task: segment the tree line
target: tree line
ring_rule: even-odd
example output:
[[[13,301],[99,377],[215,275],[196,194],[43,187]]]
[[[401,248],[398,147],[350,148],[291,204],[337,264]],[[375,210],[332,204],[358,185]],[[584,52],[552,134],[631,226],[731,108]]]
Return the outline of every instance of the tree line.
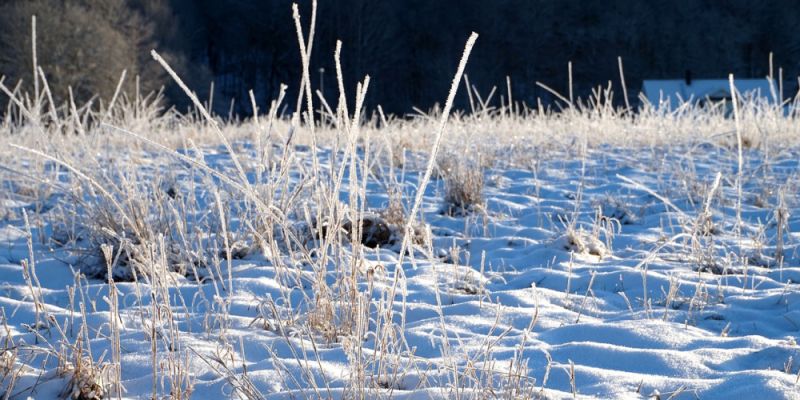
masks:
[[[444,99],[466,38],[472,30],[481,34],[467,70],[469,80],[484,97],[497,85],[496,103],[506,92],[506,77],[510,78],[514,100],[535,105],[538,99],[549,105],[555,98],[535,83],[539,81],[562,93],[568,93],[567,62],[572,61],[575,96],[586,96],[595,86],[611,84],[622,101],[617,56],[622,58],[630,97],[635,99],[643,79],[683,78],[687,70],[696,78],[725,78],[729,72],[741,78],[767,76],[769,52],[774,52],[775,68],[783,68],[787,95],[794,95],[800,70],[800,9],[794,1],[631,0],[440,0],[320,0],[310,69],[312,86],[330,100],[338,97],[333,56],[336,40],[343,40],[342,57],[345,86],[351,88],[368,73],[372,78],[367,100],[368,107],[382,106],[388,113],[407,114],[415,106],[426,110]],[[281,83],[289,85],[289,96],[296,96],[302,67],[289,0],[1,0],[0,9],[0,73],[10,82],[32,85],[31,15],[37,15],[37,57],[58,102],[66,100],[70,86],[76,101],[111,97],[123,69],[129,77],[138,76],[141,91],[157,90],[163,86],[168,104],[184,109],[189,105],[182,93],[150,58],[149,49],[157,49],[200,96],[209,99],[213,81],[215,111],[221,114],[233,113],[245,115],[251,113],[248,92],[251,88],[262,110],[277,96]],[[300,0],[305,32],[310,21],[311,0]],[[460,93],[457,107],[468,108],[467,95]],[[135,79],[129,78],[125,90],[134,90]]]

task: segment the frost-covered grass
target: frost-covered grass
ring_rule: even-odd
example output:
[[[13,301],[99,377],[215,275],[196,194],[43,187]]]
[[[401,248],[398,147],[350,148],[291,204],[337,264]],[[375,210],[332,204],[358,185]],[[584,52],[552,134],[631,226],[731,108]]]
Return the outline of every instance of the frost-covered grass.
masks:
[[[683,392],[679,397],[728,398],[756,390],[768,397],[796,396],[798,312],[797,203],[797,148],[775,149],[766,164],[760,150],[747,151],[741,226],[736,225],[735,158],[729,148],[705,142],[658,147],[603,147],[548,149],[529,165],[483,168],[485,208],[478,213],[445,213],[446,183],[435,177],[424,194],[417,238],[399,265],[401,228],[380,218],[397,189],[407,205],[415,192],[419,168],[370,175],[363,152],[358,153],[354,186],[345,170],[339,202],[330,208],[316,201],[314,189],[332,184],[333,151],[326,144],[316,153],[320,176],[314,177],[311,147],[275,143],[272,157],[288,165],[265,171],[261,182],[250,182],[271,199],[274,216],[264,218],[245,196],[213,174],[160,150],[103,149],[78,162],[67,152],[53,150],[109,192],[122,210],[76,173],[32,156],[7,157],[5,165],[38,178],[5,173],[2,268],[5,291],[0,299],[5,315],[4,387],[14,394],[56,395],[70,382],[92,380],[114,394],[118,378],[130,398],[170,394],[213,399],[234,389],[238,397],[418,397],[570,397],[573,389],[581,396],[632,397]],[[213,172],[236,177],[236,167],[225,147],[208,144],[186,154],[201,154]],[[360,214],[372,217],[364,230],[387,224],[374,249],[362,245],[351,221]],[[258,153],[248,140],[233,142],[247,176],[255,177]],[[351,187],[357,189],[355,210],[348,205]],[[127,227],[123,212],[141,227]]]
[[[339,398],[737,398],[756,392],[760,398],[800,398],[800,321],[799,188],[800,119],[783,109],[751,98],[740,99],[734,117],[721,108],[698,108],[688,103],[672,111],[647,105],[635,112],[611,107],[609,90],[559,112],[515,106],[492,108],[482,99],[472,113],[433,112],[406,119],[361,114],[369,78],[357,85],[356,105],[338,101],[312,124],[302,115],[279,115],[284,95],[259,115],[243,121],[224,121],[207,113],[199,99],[189,115],[159,109],[157,97],[119,94],[109,105],[52,105],[44,80],[40,92],[25,95],[3,85],[13,100],[0,126],[0,323],[0,393],[10,398]],[[307,90],[301,90],[303,110],[319,110]]]

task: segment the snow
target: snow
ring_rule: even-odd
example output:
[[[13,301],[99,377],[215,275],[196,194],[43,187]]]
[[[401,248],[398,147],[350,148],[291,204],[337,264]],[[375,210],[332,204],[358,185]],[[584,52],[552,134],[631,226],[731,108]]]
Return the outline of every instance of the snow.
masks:
[[[797,209],[798,153],[790,150],[766,157],[757,150],[747,150],[740,227],[736,217],[735,150],[711,146],[673,146],[644,151],[622,148],[589,148],[585,155],[575,150],[550,150],[535,171],[508,166],[484,170],[484,210],[457,216],[441,213],[444,183],[438,178],[426,190],[422,211],[432,235],[432,254],[420,245],[398,266],[398,248],[363,249],[366,263],[359,268],[375,277],[371,283],[362,278],[357,289],[369,299],[370,320],[364,338],[341,337],[331,342],[300,323],[284,327],[269,308],[290,305],[302,315],[313,295],[313,270],[299,262],[293,270],[274,264],[268,250],[218,264],[221,280],[199,284],[188,277],[167,275],[157,283],[118,282],[121,372],[125,398],[150,398],[154,387],[159,397],[181,385],[192,387],[192,398],[248,397],[242,388],[250,385],[265,398],[347,398],[361,380],[374,398],[491,398],[488,387],[502,394],[510,366],[524,376],[514,385],[546,398],[621,398],[727,399],[754,396],[761,399],[799,399],[800,263],[797,252],[800,226]],[[20,367],[11,398],[49,398],[61,393],[69,374],[57,374],[56,356],[48,347],[80,337],[81,303],[86,309],[87,338],[94,360],[111,361],[113,349],[111,293],[105,279],[78,278],[75,254],[40,238],[50,232],[46,217],[32,212],[37,204],[17,201],[3,205],[13,212],[0,226],[0,301],[8,331],[17,347],[15,366]],[[778,189],[785,189],[789,211],[783,263],[776,262],[777,228],[775,213]],[[207,186],[195,185],[188,171],[172,166],[180,192],[193,194],[214,213],[216,203]],[[692,230],[718,171],[723,175],[720,190],[709,201],[714,232],[706,235]],[[28,286],[21,262],[30,258],[22,209],[30,214],[35,269],[42,291]],[[162,156],[133,152],[141,179],[156,179]],[[234,171],[230,156],[218,148],[203,149],[204,160],[220,171]],[[367,204],[377,210],[389,201],[385,189],[372,181],[366,186]],[[53,327],[31,332],[38,312],[49,315],[67,329],[63,336]],[[377,311],[391,306],[394,332],[376,331]],[[170,309],[176,331],[163,319],[152,323],[153,298]],[[412,198],[419,171],[409,169],[403,177],[396,171],[407,198]],[[168,374],[179,364],[188,365],[189,378]],[[294,157],[310,166],[310,148],[298,150]],[[332,159],[330,148],[318,152],[324,171]],[[345,172],[341,200],[348,200],[350,174]],[[150,331],[158,334],[155,374]],[[243,225],[233,206],[229,230]],[[742,264],[736,254],[763,261],[762,265]],[[390,348],[380,352],[379,335],[387,335]],[[32,298],[39,295],[46,306],[38,311]],[[233,293],[226,293],[228,273],[233,277]],[[362,381],[390,376],[393,382]],[[8,389],[12,374],[6,375],[2,386]],[[678,212],[653,193],[670,200]],[[364,379],[356,367],[365,365]],[[326,278],[335,284],[332,269]]]

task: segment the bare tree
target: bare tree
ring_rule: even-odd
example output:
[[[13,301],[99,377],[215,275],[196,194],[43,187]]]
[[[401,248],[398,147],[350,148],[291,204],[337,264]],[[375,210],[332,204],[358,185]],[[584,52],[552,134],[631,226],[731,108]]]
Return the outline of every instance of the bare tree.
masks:
[[[25,1],[10,1],[0,6],[0,49],[0,73],[13,81],[23,80],[24,85],[30,85],[33,80],[33,64],[31,48],[31,16],[37,16],[37,62],[44,72],[57,103],[61,103],[68,99],[68,87],[72,88],[76,102],[86,101],[96,95],[107,99],[112,95],[123,70],[127,70],[128,76],[143,75],[144,92],[159,87],[162,81],[155,69],[149,70],[145,61],[147,47],[152,46],[152,30],[124,0],[92,1],[29,0]]]

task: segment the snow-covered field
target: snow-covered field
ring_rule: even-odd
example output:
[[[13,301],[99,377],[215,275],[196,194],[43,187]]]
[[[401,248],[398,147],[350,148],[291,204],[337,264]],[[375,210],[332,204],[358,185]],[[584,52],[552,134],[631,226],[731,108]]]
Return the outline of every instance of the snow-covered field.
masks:
[[[325,142],[317,152],[307,145],[283,145],[287,137],[271,138],[263,158],[256,140],[235,140],[233,159],[224,146],[187,144],[176,154],[120,133],[126,143],[88,147],[108,138],[42,146],[49,158],[21,150],[4,156],[0,235],[1,391],[12,398],[50,398],[78,393],[128,398],[175,397],[216,398],[590,398],[667,399],[800,398],[800,275],[798,191],[800,184],[800,146],[746,146],[739,180],[737,149],[727,137],[686,134],[674,142],[653,135],[651,145],[590,143],[590,136],[517,138],[516,148],[491,136],[492,123],[476,124],[466,147],[448,144],[423,195],[420,213],[404,253],[403,228],[427,160],[422,133],[414,132],[405,158],[367,147],[364,141]],[[455,186],[480,193],[472,204],[449,204]],[[584,115],[576,123],[550,121],[565,132],[592,118]],[[493,151],[488,161],[473,153]],[[238,162],[249,184],[241,183]],[[384,132],[374,129],[372,143]],[[387,131],[397,140],[402,131]],[[366,232],[359,242],[358,225]],[[4,142],[19,142],[12,134]]]
[[[731,103],[695,105],[616,107],[610,82],[585,99],[569,99],[536,82],[560,100],[559,110],[515,102],[509,77],[505,95],[483,97],[464,79],[471,112],[451,112],[477,34],[470,35],[444,107],[399,118],[365,110],[369,76],[346,95],[340,62],[341,42],[334,51],[339,91],[336,101],[312,93],[310,57],[316,2],[307,44],[296,4],[293,9],[303,68],[301,82],[258,113],[255,96],[250,92],[255,115],[245,120],[213,116],[177,75],[155,51],[151,53],[193,101],[187,113],[161,109],[161,94],[143,95],[127,95],[124,71],[112,98],[56,104],[33,50],[33,92],[0,84],[9,101],[0,122],[0,396],[4,399],[50,398],[297,399],[559,399],[800,399],[800,97],[783,101],[783,84],[772,100],[733,93]]]

